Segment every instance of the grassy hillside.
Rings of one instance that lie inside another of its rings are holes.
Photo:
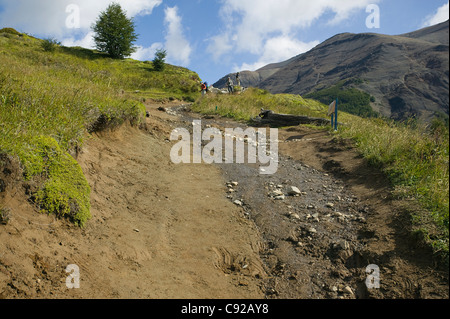
[[[362,117],[376,117],[379,115],[371,108],[371,102],[376,100],[367,93],[352,87],[348,87],[353,83],[357,83],[362,80],[351,80],[346,82],[342,81],[334,86],[320,90],[316,92],[305,95],[305,97],[317,100],[326,103],[337,98],[339,101],[339,107],[342,111]]]
[[[18,157],[23,167],[25,179],[29,181],[40,181],[41,186],[31,196],[43,211],[69,217],[77,224],[84,225],[90,216],[89,194],[90,189],[77,163],[69,154],[75,153],[82,145],[87,132],[91,132],[129,121],[137,126],[145,117],[144,98],[161,100],[168,99],[183,99],[193,101],[199,94],[198,75],[186,69],[168,65],[164,72],[155,72],[151,62],[142,62],[131,60],[113,60],[102,54],[81,48],[66,48],[19,33],[12,29],[1,29],[0,34],[0,154]]]
[[[274,95],[265,90],[250,88],[240,95],[236,96],[231,96],[227,94],[214,94],[198,100],[193,106],[194,111],[205,113],[212,113],[240,120],[248,121],[252,118],[258,116],[262,109],[271,110],[286,114],[301,114],[311,116],[319,116],[324,113],[327,108],[322,103],[309,99],[305,99],[298,95],[282,94]]]
[[[431,125],[424,127],[415,122],[407,123],[397,123],[379,118],[362,118],[341,111],[339,119],[346,125],[340,127],[338,132],[330,132],[338,137],[352,139],[363,156],[375,167],[382,169],[391,180],[395,196],[417,204],[411,213],[411,218],[415,227],[414,232],[434,248],[436,252],[442,252],[448,259],[449,225],[449,141],[448,126],[443,122],[436,121]],[[240,120],[248,120],[258,115],[261,109],[269,109],[278,113],[293,114],[325,118],[328,108],[325,104],[309,99],[305,99],[297,95],[272,95],[266,91],[255,89],[250,89],[239,95],[209,95],[196,102],[193,107],[194,111],[231,117]]]

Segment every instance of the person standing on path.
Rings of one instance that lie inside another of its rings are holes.
[[[202,96],[206,95],[207,90],[207,86],[205,82],[204,81],[201,85],[201,90]]]
[[[231,77],[228,77],[227,83],[228,91],[231,95],[232,94],[234,89],[233,88],[233,80],[232,82]]]

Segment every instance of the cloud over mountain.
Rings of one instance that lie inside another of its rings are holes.
[[[438,24],[439,23],[443,22],[449,19],[449,2],[447,2],[447,3],[437,9],[437,10],[434,14],[427,17],[425,22],[423,23],[422,27],[426,27]]]
[[[307,1],[287,0],[269,1],[249,0],[245,1],[237,0],[224,0],[220,11],[220,15],[225,25],[224,32],[210,38],[210,44],[207,50],[218,59],[231,52],[238,53],[249,53],[259,56],[259,61],[252,65],[244,65],[254,69],[269,62],[280,61],[289,57],[296,50],[295,55],[304,52],[316,45],[316,41],[305,43],[299,40],[298,31],[309,27],[317,20],[327,14],[331,14],[331,18],[326,24],[336,24],[346,19],[354,12],[358,10],[364,10],[368,4],[379,2],[372,0],[351,1],[347,0],[339,1],[327,0]],[[274,44],[280,44],[279,50],[274,50]]]

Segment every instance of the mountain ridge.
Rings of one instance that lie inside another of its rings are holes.
[[[304,95],[334,86],[343,81],[350,83],[343,88],[356,88],[373,96],[372,109],[384,116],[399,120],[403,120],[413,117],[428,121],[437,115],[449,115],[449,70],[448,21],[440,24],[400,35],[388,35],[373,33],[343,33],[335,35],[309,51],[283,62],[270,64],[256,71],[241,71],[241,83],[245,86],[253,86],[267,90],[272,93],[287,93]],[[213,84],[217,87],[223,86],[223,82],[230,74]]]

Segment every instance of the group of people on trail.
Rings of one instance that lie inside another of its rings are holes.
[[[232,80],[230,76],[229,78],[228,76],[227,83],[228,92],[231,94],[234,92],[234,85]],[[236,75],[237,86],[241,87],[240,86],[240,75],[239,71]]]
[[[234,93],[234,84],[231,78],[232,77],[228,77],[226,84],[227,85],[228,93],[230,94]],[[201,90],[203,97],[209,90],[207,82],[202,82],[201,85]],[[240,86],[240,75],[239,71],[236,75],[237,86],[241,87]]]

